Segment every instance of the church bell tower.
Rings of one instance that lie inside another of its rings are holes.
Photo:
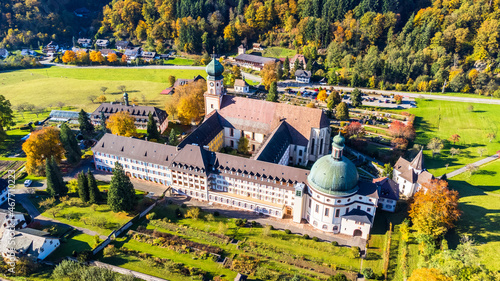
[[[207,75],[207,90],[204,95],[205,99],[205,115],[209,114],[215,110],[220,110],[222,101],[225,91],[223,84],[223,78],[222,73],[224,72],[224,68],[220,62],[214,58],[213,58],[211,62],[207,65],[206,69]]]

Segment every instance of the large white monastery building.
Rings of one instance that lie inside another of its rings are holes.
[[[243,98],[238,98],[226,95],[222,82],[223,66],[214,59],[207,67],[209,88],[205,94],[206,108],[206,117],[204,122],[178,146],[165,145],[106,133],[93,148],[96,169],[111,172],[117,162],[121,164],[128,176],[156,183],[177,192],[208,203],[214,203],[280,218],[290,218],[296,223],[305,223],[325,232],[338,233],[368,239],[381,194],[389,198],[395,198],[390,189],[382,193],[379,185],[371,182],[360,181],[356,166],[343,155],[344,139],[340,134],[334,137],[330,152],[330,133],[327,120],[321,110]],[[251,159],[217,152],[224,146],[234,147],[242,134],[250,139],[249,149],[253,152]],[[316,161],[310,170],[288,166],[288,164],[305,164],[310,161]]]

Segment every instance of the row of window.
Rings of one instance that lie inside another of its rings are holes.
[[[96,156],[100,156],[116,160],[120,160],[126,162],[139,165],[168,171],[169,170],[168,167],[156,164],[146,163],[148,162],[137,161],[133,159],[126,158],[113,155],[96,152],[95,154]],[[98,162],[101,159],[96,158]]]

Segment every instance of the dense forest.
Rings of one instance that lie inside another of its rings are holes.
[[[110,2],[105,0],[80,0],[76,1],[68,0],[2,0],[0,3],[0,47],[3,48],[13,49],[23,47],[29,47],[37,49],[41,45],[47,43],[52,40],[58,40],[71,41],[72,36],[77,36],[83,32],[88,32],[99,28],[100,20],[102,17],[102,7]],[[83,17],[79,17],[75,15],[74,11],[83,8],[89,12]]]
[[[316,75],[326,77],[332,85],[338,83],[375,88],[417,91],[441,91],[443,87],[452,92],[474,92],[479,94],[500,96],[496,80],[499,60],[498,54],[500,26],[500,0],[416,0],[193,0],[114,0],[105,4],[98,1],[40,0],[2,1],[1,39],[3,46],[10,47],[61,38],[70,42],[71,37],[82,35],[127,40],[148,50],[163,51],[167,48],[175,48],[180,51],[192,54],[211,53],[214,48],[217,53],[233,53],[239,44],[257,42],[270,46],[293,48],[318,63],[310,66]],[[70,12],[77,7],[87,7],[94,10],[96,20],[88,19],[86,27]]]

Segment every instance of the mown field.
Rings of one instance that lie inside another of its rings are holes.
[[[471,163],[493,154],[500,149],[500,137],[499,133],[500,125],[499,105],[479,104],[469,104],[467,103],[427,100],[418,99],[418,108],[409,109],[409,112],[416,115],[415,124],[417,134],[416,143],[426,146],[432,137],[437,137],[444,140],[445,145],[443,150],[433,158],[430,150],[424,150],[427,169],[436,176],[440,176]],[[454,134],[458,134],[462,138],[454,145],[447,140]],[[451,147],[459,148],[461,153],[452,157],[449,153]],[[491,141],[486,137],[490,133],[496,134],[496,139]],[[479,150],[483,148],[487,150],[481,158]],[[471,105],[473,106],[473,111],[468,108]],[[445,164],[449,164],[447,169]]]
[[[168,77],[172,75],[178,78],[191,78],[197,75],[205,75],[205,70],[177,69],[159,69],[115,68],[111,69],[101,68],[73,68],[52,67],[48,68],[21,70],[0,73],[0,92],[15,105],[26,102],[43,107],[56,106],[60,101],[66,105],[70,105],[78,109],[82,108],[88,111],[93,111],[99,105],[90,101],[87,97],[102,95],[101,87],[107,87],[106,95],[107,101],[114,101],[121,98],[121,92],[116,88],[121,85],[125,86],[130,99],[137,98],[142,104],[144,95],[146,103],[155,105],[163,108],[166,100],[169,96],[160,95],[161,91],[169,86]]]

